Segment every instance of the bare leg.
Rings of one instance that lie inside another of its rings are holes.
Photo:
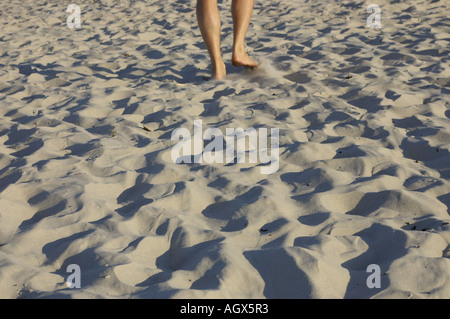
[[[236,66],[244,66],[253,68],[258,66],[258,64],[250,58],[246,52],[245,47],[245,37],[250,21],[252,14],[254,4],[254,0],[232,0],[232,15],[234,27],[234,34],[233,51],[232,64]]]
[[[226,68],[222,58],[220,46],[220,41],[221,25],[220,16],[217,4],[217,0],[197,0],[197,4],[196,11],[198,24],[204,41],[209,53],[211,60],[211,70],[214,79],[223,79],[226,74]]]

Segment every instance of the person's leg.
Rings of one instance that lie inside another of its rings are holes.
[[[258,64],[249,57],[246,52],[245,47],[245,38],[252,14],[254,4],[254,0],[232,0],[232,15],[234,27],[234,34],[233,49],[232,64],[236,66],[257,67]]]
[[[220,46],[220,41],[221,25],[220,16],[217,4],[217,0],[197,0],[197,4],[196,11],[198,24],[204,41],[209,53],[211,60],[211,65],[213,78],[218,79],[224,78],[226,74],[226,69],[222,58]]]

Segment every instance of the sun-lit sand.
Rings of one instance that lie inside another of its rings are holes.
[[[195,1],[87,0],[72,1],[8,0],[0,7],[0,298],[450,298],[450,26],[448,22],[450,2],[446,0],[389,1],[385,0],[256,1],[247,39],[248,54],[262,64],[256,71],[231,66],[232,26],[229,0],[220,3],[223,36],[222,46],[229,76],[224,81],[209,81],[209,58],[196,23]],[[261,174],[262,163],[173,163],[171,133],[178,128],[193,129],[194,120],[201,120],[204,128],[279,128],[279,168],[274,174]],[[381,29],[367,27],[367,6],[373,2],[381,7]],[[81,28],[68,28],[66,7],[73,2],[81,7]],[[81,271],[81,288],[68,288],[68,265],[78,265]]]

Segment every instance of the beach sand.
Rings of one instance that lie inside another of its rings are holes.
[[[232,26],[229,1],[221,1],[222,47],[229,75],[224,81],[209,81],[209,59],[196,22],[195,1],[77,0],[81,13],[81,28],[68,28],[66,7],[74,1],[8,0],[0,8],[0,298],[450,298],[450,27],[448,21],[450,4],[447,0],[377,1],[257,1],[247,36],[247,52],[262,65],[255,72],[231,66]],[[201,120],[204,128],[279,128],[279,168],[274,174],[261,174],[262,163],[174,163],[171,156],[173,131],[179,127],[193,131],[194,120]],[[381,28],[367,27],[367,5],[377,2],[381,9]],[[79,265],[81,288],[68,288],[69,265]]]

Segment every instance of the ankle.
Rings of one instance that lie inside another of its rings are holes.
[[[213,62],[211,65],[211,71],[214,77],[222,77],[226,75],[226,67],[224,62],[222,61],[216,61],[218,62]]]
[[[233,56],[241,56],[246,54],[245,45],[241,43],[234,43],[232,53],[233,51]]]

